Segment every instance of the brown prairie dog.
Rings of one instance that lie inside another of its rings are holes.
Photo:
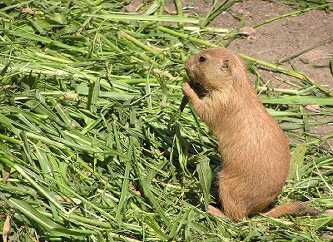
[[[223,210],[222,214],[238,222],[245,217],[265,211],[282,190],[288,176],[290,161],[290,152],[287,138],[280,126],[268,113],[259,99],[247,74],[246,66],[238,55],[227,49],[219,48],[213,48],[205,51],[189,59],[186,64],[186,70],[192,84],[184,83],[182,88],[184,93],[188,98],[195,112],[208,126],[217,140],[223,163],[218,182],[219,186],[219,195],[223,205]],[[308,208],[301,203],[292,203],[279,206],[272,210],[267,214],[273,217],[278,217],[284,214],[300,215],[308,213],[315,214],[320,211]],[[216,209],[212,208],[210,212],[216,214]]]

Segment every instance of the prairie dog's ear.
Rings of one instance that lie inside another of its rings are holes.
[[[229,60],[224,60],[222,65],[222,69],[230,68],[229,67]]]

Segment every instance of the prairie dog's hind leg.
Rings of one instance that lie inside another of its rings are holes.
[[[219,187],[219,195],[223,205],[224,210],[223,213],[232,220],[237,222],[242,220],[243,219],[248,216],[248,211],[247,207],[243,201],[241,195],[238,197],[234,195],[234,191],[232,191],[227,187],[220,184]]]
[[[222,211],[219,209],[211,205],[208,206],[208,210],[207,212],[212,215],[218,217],[227,217],[231,219],[236,222],[240,221],[248,215],[247,212],[246,208],[242,206],[240,206],[233,201],[231,200],[226,200],[226,203],[223,202],[224,210],[225,211]]]

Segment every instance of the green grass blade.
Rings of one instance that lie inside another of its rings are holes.
[[[199,160],[199,164],[197,165],[197,169],[196,169],[198,173],[199,179],[200,184],[203,191],[205,208],[207,212],[207,210],[210,203],[210,190],[211,186],[212,178],[211,170],[209,164],[209,159],[205,157],[203,157]]]
[[[0,156],[0,161],[13,168],[17,171],[34,186],[44,197],[48,199],[48,201],[55,205],[60,211],[65,212],[67,211],[65,209],[61,204],[55,197],[55,196],[46,189],[40,185],[31,177],[25,172],[23,168],[22,168],[18,165],[5,158]]]
[[[45,216],[40,213],[30,205],[24,201],[22,200],[12,198],[8,200],[8,202],[9,204],[17,209],[22,213],[29,217],[29,218],[33,220],[39,225],[48,230],[52,230],[56,228],[60,228],[61,226],[54,222],[52,220]]]
[[[84,16],[87,16],[96,18],[100,18],[104,20],[112,20],[114,21],[119,20],[126,21],[130,20],[139,21],[147,21],[166,22],[187,23],[198,24],[200,20],[196,19],[187,17],[173,16],[162,15],[158,16],[153,16],[149,15],[149,16],[144,15],[124,14],[119,14],[121,13],[115,14],[112,13],[107,15],[99,14],[101,15],[88,14],[84,14]]]

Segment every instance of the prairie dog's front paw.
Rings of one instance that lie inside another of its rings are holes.
[[[191,87],[189,84],[189,83],[186,82],[182,84],[182,90],[184,94],[185,95],[190,98],[193,97],[195,97],[196,93],[195,92]]]

